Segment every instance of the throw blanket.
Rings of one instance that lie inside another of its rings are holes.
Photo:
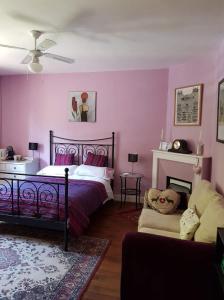
[[[63,183],[65,179],[58,178],[40,177],[42,178],[33,177],[28,180],[38,181],[39,180],[43,183],[35,182],[20,182],[20,197],[18,203],[18,192],[15,181],[15,184],[12,197],[10,189],[4,188],[7,183],[0,183],[0,213],[12,213],[12,203],[14,213],[27,216],[37,216],[45,219],[64,220],[64,186],[59,186],[59,196],[57,200],[57,183]],[[73,179],[69,180],[68,191],[68,201],[69,223],[70,232],[76,236],[80,235],[89,223],[89,216],[100,207],[107,197],[107,194],[104,185],[100,182],[84,180],[77,180]],[[38,211],[37,209],[37,188],[39,192]],[[47,184],[47,182],[53,183],[53,187]]]

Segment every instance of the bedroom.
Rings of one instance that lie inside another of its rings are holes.
[[[2,1],[0,43],[33,49],[33,40],[29,32],[34,29],[46,31],[38,42],[47,38],[58,43],[49,52],[75,59],[74,64],[67,64],[41,56],[40,60],[44,70],[39,74],[33,74],[27,70],[27,66],[20,63],[28,52],[20,50],[0,47],[0,91],[1,95],[0,116],[0,149],[12,145],[17,154],[32,157],[32,152],[27,148],[30,142],[38,142],[38,150],[33,153],[40,163],[40,169],[49,165],[49,130],[53,130],[55,135],[72,139],[97,139],[110,136],[115,131],[115,167],[114,194],[118,202],[112,205],[111,215],[115,206],[120,204],[120,172],[131,172],[131,164],[128,160],[128,153],[138,153],[138,162],[134,164],[134,171],[145,175],[141,182],[142,196],[145,190],[151,187],[152,179],[152,149],[158,149],[163,129],[165,141],[170,142],[177,138],[187,140],[191,149],[195,154],[200,131],[204,145],[204,154],[212,157],[211,181],[220,193],[224,193],[223,164],[223,144],[216,142],[216,129],[218,90],[218,82],[224,78],[224,48],[222,28],[223,20],[223,3],[217,0],[211,4],[207,1],[188,2],[168,1],[141,1],[136,3],[127,1],[108,3],[97,1],[86,4],[79,1],[21,1],[16,5],[11,1]],[[119,231],[119,240],[112,241],[112,250],[108,250],[106,263],[101,266],[82,299],[119,299],[121,244],[122,235],[127,231],[137,230],[137,226],[124,221],[124,232],[110,220],[104,225],[111,227],[113,231]],[[201,122],[201,126],[173,126],[174,104],[174,90],[178,88],[201,83],[204,85]],[[68,109],[68,100],[70,91],[96,91],[96,122],[69,122]],[[90,234],[111,240],[109,228],[105,238],[97,227],[97,219],[93,219],[93,227],[88,228]],[[103,222],[109,212],[105,210],[99,220]],[[134,208],[133,203],[127,203],[126,207]],[[56,2],[57,6],[52,11],[52,5]],[[104,288],[102,281],[106,282]]]

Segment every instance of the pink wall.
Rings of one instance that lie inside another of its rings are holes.
[[[2,135],[2,122],[3,124],[2,115],[2,97],[1,93],[2,87],[2,79],[0,76],[0,147],[1,149]]]
[[[73,138],[97,138],[109,135],[113,130],[116,134],[116,165],[117,175],[121,171],[129,171],[131,167],[126,160],[128,152],[139,152],[140,160],[135,166],[135,170],[141,172],[145,175],[143,189],[151,185],[151,166],[152,160],[151,149],[158,147],[161,129],[165,127],[166,106],[168,83],[168,70],[153,70],[149,71],[128,71],[114,72],[49,75],[11,76],[2,77],[2,105],[3,115],[2,138],[2,146],[13,145],[17,153],[28,155],[28,142],[31,141],[40,143],[41,166],[48,164],[49,160],[49,130],[52,129],[58,135]],[[97,123],[77,123],[68,121],[67,108],[68,91],[89,90],[97,91]]]
[[[74,138],[96,138],[109,135],[111,131],[116,131],[116,170],[118,175],[120,171],[130,170],[131,166],[127,163],[127,153],[132,152],[139,152],[140,160],[135,166],[135,170],[144,174],[143,190],[151,185],[151,174],[152,158],[151,149],[158,147],[161,128],[166,128],[166,139],[182,138],[190,141],[191,150],[195,151],[200,129],[203,131],[203,139],[205,146],[205,155],[212,156],[212,181],[220,192],[224,193],[224,178],[223,173],[224,157],[223,153],[224,145],[216,142],[216,130],[217,96],[218,81],[224,77],[224,42],[217,52],[181,65],[172,66],[169,70],[131,71],[50,75],[13,76],[2,77],[0,90],[2,102],[2,116],[0,124],[0,146],[14,145],[16,152],[28,155],[27,145],[30,140],[40,143],[41,166],[48,164],[49,153],[48,136],[49,129],[53,129],[58,135]],[[190,127],[173,126],[174,96],[175,87],[187,86],[196,83],[204,83],[204,91],[202,113],[202,126]],[[67,101],[68,91],[85,89],[97,91],[97,122],[86,124],[68,122],[67,113]],[[183,177],[189,177],[191,170],[183,168]],[[161,172],[165,172],[167,168],[163,168]]]
[[[2,133],[2,121],[3,123],[2,116],[2,103],[1,88],[1,77],[0,79],[0,145],[1,147]]]
[[[212,128],[214,136],[213,137],[213,143],[212,152],[213,162],[212,177],[213,181],[216,186],[217,190],[223,193],[224,193],[224,144],[216,142],[215,140],[216,134],[216,123],[215,123]],[[217,96],[218,98],[217,84],[220,80],[224,78],[224,41],[223,41],[217,54],[216,59],[216,66],[215,70],[216,74],[216,93],[214,101],[215,102],[215,106],[217,109]],[[216,122],[216,118],[214,121]]]
[[[205,57],[182,65],[178,65],[174,66],[169,69],[169,85],[168,92],[167,115],[166,137],[168,140],[172,140],[176,138],[182,138],[189,141],[191,150],[195,153],[200,130],[202,130],[202,138],[205,145],[205,155],[211,155],[211,148],[213,137],[213,131],[216,120],[214,120],[216,113],[216,92],[215,63],[216,65],[215,55],[210,55],[209,57]],[[201,126],[173,126],[174,114],[174,104],[175,88],[196,84],[203,83],[204,87],[202,110],[202,119]]]
[[[166,137],[167,140],[172,140],[176,138],[182,138],[188,140],[190,143],[191,148],[195,153],[200,130],[203,132],[202,137],[205,147],[205,155],[212,156],[212,180],[217,189],[222,193],[224,192],[224,178],[223,173],[224,157],[223,153],[224,149],[224,144],[216,143],[216,128],[217,108],[218,86],[218,81],[224,77],[224,45],[220,49],[219,53],[214,53],[200,58],[185,64],[174,66],[169,69],[168,99],[167,106],[167,114]],[[201,126],[173,126],[174,98],[174,94],[175,88],[194,84],[203,83],[204,85],[204,91],[202,111],[202,122]]]

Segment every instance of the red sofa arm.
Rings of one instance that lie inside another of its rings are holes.
[[[165,300],[170,299],[187,300],[192,299],[209,300],[214,299],[219,300],[221,296],[218,285],[213,265],[215,258],[215,247],[210,244],[201,243],[142,233],[128,233],[124,238],[122,246],[121,294],[121,300],[135,300],[139,299],[144,300]]]

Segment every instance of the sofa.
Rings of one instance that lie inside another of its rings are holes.
[[[215,248],[214,244],[190,241],[173,238],[157,235],[136,232],[134,233],[127,233],[123,240],[122,249],[122,259],[121,280],[120,299],[123,300],[188,300],[219,300],[224,299],[214,267],[215,257]]]
[[[189,199],[188,204],[188,208],[194,209],[199,219],[199,226],[193,236],[193,240],[200,242],[215,243],[216,237],[217,227],[224,227],[224,200],[223,196],[216,192],[212,185],[209,181],[203,180],[198,183],[198,184],[194,189]],[[147,203],[144,204],[138,223],[138,232],[147,233],[164,236],[180,239],[180,221],[183,211],[178,210],[174,213],[170,214],[162,214],[148,207]]]
[[[172,214],[162,214],[149,208],[145,202],[138,223],[138,232],[127,233],[123,240],[122,250],[121,289],[120,288],[121,300],[165,300],[169,299],[176,300],[187,300],[191,299],[206,300],[219,300],[224,299],[224,295],[219,282],[215,267],[216,257],[215,244],[217,231],[217,227],[224,227],[224,201],[223,196],[216,192],[209,181],[202,180],[194,189],[188,202],[188,208],[194,209],[200,221],[192,240],[186,240],[180,239],[180,221],[183,211],[177,211]]]

